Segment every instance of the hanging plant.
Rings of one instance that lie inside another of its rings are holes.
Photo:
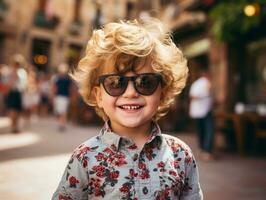
[[[212,21],[212,26],[211,31],[217,40],[224,42],[234,42],[246,36],[250,31],[259,27],[262,25],[262,21],[266,18],[266,0],[258,0],[254,1],[246,0],[237,0],[235,1],[225,0],[217,4],[210,10],[210,18]]]

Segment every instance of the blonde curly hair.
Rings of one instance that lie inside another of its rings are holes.
[[[185,86],[188,73],[187,61],[184,57],[182,52],[177,47],[172,40],[170,32],[166,30],[162,23],[158,20],[153,18],[145,21],[138,20],[115,23],[107,23],[102,29],[94,30],[90,39],[88,42],[85,55],[80,61],[75,71],[70,75],[79,84],[79,91],[84,100],[88,105],[95,106],[97,114],[105,120],[109,119],[102,108],[98,107],[93,89],[94,87],[98,85],[98,78],[101,72],[101,68],[106,61],[111,61],[117,72],[121,73],[125,73],[129,71],[136,71],[139,66],[139,63],[149,63],[154,71],[159,73],[163,76],[162,95],[160,104],[153,120],[157,120],[161,117],[166,114],[174,100],[175,96],[180,93]]]

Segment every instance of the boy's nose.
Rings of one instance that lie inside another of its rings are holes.
[[[132,81],[129,81],[126,89],[122,96],[128,98],[134,98],[139,96],[139,94],[136,90],[134,86]]]

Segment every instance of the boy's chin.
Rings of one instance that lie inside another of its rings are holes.
[[[151,122],[151,120],[141,120],[131,119],[127,119],[123,121],[124,122],[120,124],[124,126],[124,127],[131,128],[131,129],[134,128],[138,128],[142,127],[146,125],[149,125]]]

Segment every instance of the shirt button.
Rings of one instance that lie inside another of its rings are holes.
[[[136,154],[138,153],[134,154],[133,159],[133,161],[136,161],[138,158],[138,154]]]
[[[145,195],[149,193],[147,192],[149,192],[147,187],[145,187],[147,186],[143,187],[142,192],[143,190],[143,194],[145,194]]]

